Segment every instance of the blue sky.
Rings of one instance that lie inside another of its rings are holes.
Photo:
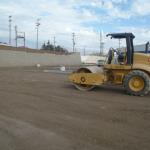
[[[135,43],[138,44],[144,43],[150,40],[150,0],[25,0],[1,0],[0,3],[0,41],[4,42],[8,42],[8,16],[12,14],[12,40],[14,45],[14,26],[17,25],[19,31],[26,32],[27,46],[35,48],[36,44],[36,34],[35,23],[37,18],[41,19],[41,24],[39,30],[39,36],[40,44],[49,39],[53,43],[53,37],[56,36],[56,41],[58,45],[61,45],[71,50],[72,48],[72,32],[75,32],[76,36],[75,38],[76,44],[76,50],[81,51],[86,47],[87,51],[99,51],[99,34],[100,30],[103,30],[104,34],[105,49],[107,49],[111,46],[116,46],[113,42],[105,38],[105,34],[112,32],[132,32],[136,35]]]

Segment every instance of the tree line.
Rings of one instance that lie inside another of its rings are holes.
[[[64,48],[59,45],[55,46],[53,44],[52,45],[48,39],[48,41],[46,44],[45,41],[42,45],[41,50],[46,50],[51,52],[55,52],[68,53],[68,50]]]

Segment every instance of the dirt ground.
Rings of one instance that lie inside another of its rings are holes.
[[[118,87],[98,87],[94,90],[90,92],[82,92],[75,89],[68,81],[66,73],[61,73],[53,71],[51,72],[40,70],[33,68],[20,68],[8,69],[2,68],[0,71],[0,150],[150,150],[150,94],[145,97],[134,97],[126,95],[123,89]]]

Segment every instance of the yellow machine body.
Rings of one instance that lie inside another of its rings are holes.
[[[123,84],[123,80],[125,75],[126,75],[132,70],[141,70],[148,73],[150,76],[150,54],[136,53],[134,55],[134,62],[132,66],[128,65],[120,64],[106,64],[102,67],[87,67],[78,69],[77,71],[69,75],[69,80],[74,83],[78,84],[93,85],[99,85],[104,84],[108,82],[114,84]]]
[[[136,53],[134,55],[134,62],[132,68],[133,69],[138,70],[136,69],[144,71],[148,73],[150,76],[150,54]]]
[[[95,73],[74,73],[69,76],[70,81],[73,81],[71,82],[79,84],[94,85],[100,85],[104,83],[105,76],[103,75],[105,74]]]
[[[121,33],[117,34],[107,34],[114,38],[125,38],[126,40],[126,51],[122,54],[120,53],[116,50],[112,48],[109,50],[108,57],[107,61],[104,66],[100,67],[92,66],[94,67],[84,67],[80,68],[75,72],[71,74],[70,73],[69,79],[79,90],[83,90],[85,91],[93,89],[95,86],[105,84],[123,85],[127,93],[132,95],[141,96],[148,94],[150,91],[150,54],[146,53],[149,52],[146,49],[145,53],[139,52],[140,53],[134,52],[133,40],[134,36],[132,33]],[[114,57],[114,53],[115,51],[118,55],[117,59],[115,58]]]

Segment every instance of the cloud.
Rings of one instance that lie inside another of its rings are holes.
[[[111,1],[118,4],[122,3],[121,4],[127,3],[127,0],[113,0]]]
[[[138,16],[143,16],[150,15],[150,5],[149,0],[137,0],[133,1],[125,0],[110,0],[106,1],[102,0],[50,0],[52,1],[44,0],[16,0],[12,1],[8,0],[1,0],[0,5],[0,19],[2,23],[0,25],[0,38],[8,38],[8,16],[12,14],[12,18],[13,40],[14,38],[14,26],[18,24],[18,30],[26,32],[26,37],[29,42],[27,44],[33,43],[29,46],[35,47],[36,43],[36,32],[35,23],[37,18],[41,18],[41,24],[39,28],[39,36],[40,44],[49,39],[53,41],[53,36],[56,36],[57,44],[59,44],[70,49],[71,51],[72,45],[72,32],[76,32],[76,48],[81,49],[85,46],[91,50],[99,50],[99,35],[98,31],[102,24],[105,28],[105,32],[109,32],[113,30],[113,32],[123,31],[133,31],[137,36],[137,34],[144,39],[149,38],[149,36],[146,36],[146,31],[148,31],[150,27],[139,27],[137,28],[134,24],[132,28],[127,25],[133,18],[138,18]],[[120,27],[120,25],[116,23],[119,20],[125,23],[124,27]],[[141,41],[145,42],[144,41],[141,37]],[[143,36],[143,32],[145,33]],[[140,40],[137,41],[140,42]]]
[[[150,41],[150,28],[145,28],[135,27],[131,27],[125,26],[127,27],[118,27],[118,30],[121,32],[132,32],[135,36],[134,42],[135,44],[139,44],[146,43],[149,39]]]
[[[41,24],[39,28],[39,39],[40,43],[41,43],[48,40],[48,39],[53,40],[53,36],[56,36],[57,44],[59,44],[70,49],[71,51],[72,47],[72,32],[76,32],[76,47],[80,49],[85,45],[90,48],[93,47],[93,49],[98,49],[99,45],[97,35],[98,34],[93,31],[93,28],[82,25],[83,23],[88,22],[95,20],[97,20],[97,16],[94,16],[91,11],[85,9],[80,12],[75,9],[74,8],[74,1],[66,1],[62,2],[58,0],[54,1],[38,0],[38,4],[36,0],[33,0],[32,3],[28,0],[26,1],[21,1],[13,3],[11,2],[6,5],[5,3],[0,6],[1,10],[0,11],[3,15],[4,21],[2,26],[0,27],[6,27],[2,34],[0,34],[6,37],[4,38],[8,37],[8,17],[11,13],[12,14],[12,18],[13,22],[12,21],[13,31],[13,41],[14,39],[14,26],[18,24],[18,31],[21,31],[26,32],[26,39],[31,43],[33,44],[29,46],[35,47],[36,43],[36,34],[35,23],[37,18],[41,18]],[[79,4],[81,5],[84,3],[79,1]],[[9,6],[14,6],[12,7]]]
[[[142,16],[146,15],[150,15],[150,1],[148,0],[136,0],[135,2],[134,0],[132,7],[131,6],[131,10],[133,14],[133,15],[138,16],[138,15]]]

